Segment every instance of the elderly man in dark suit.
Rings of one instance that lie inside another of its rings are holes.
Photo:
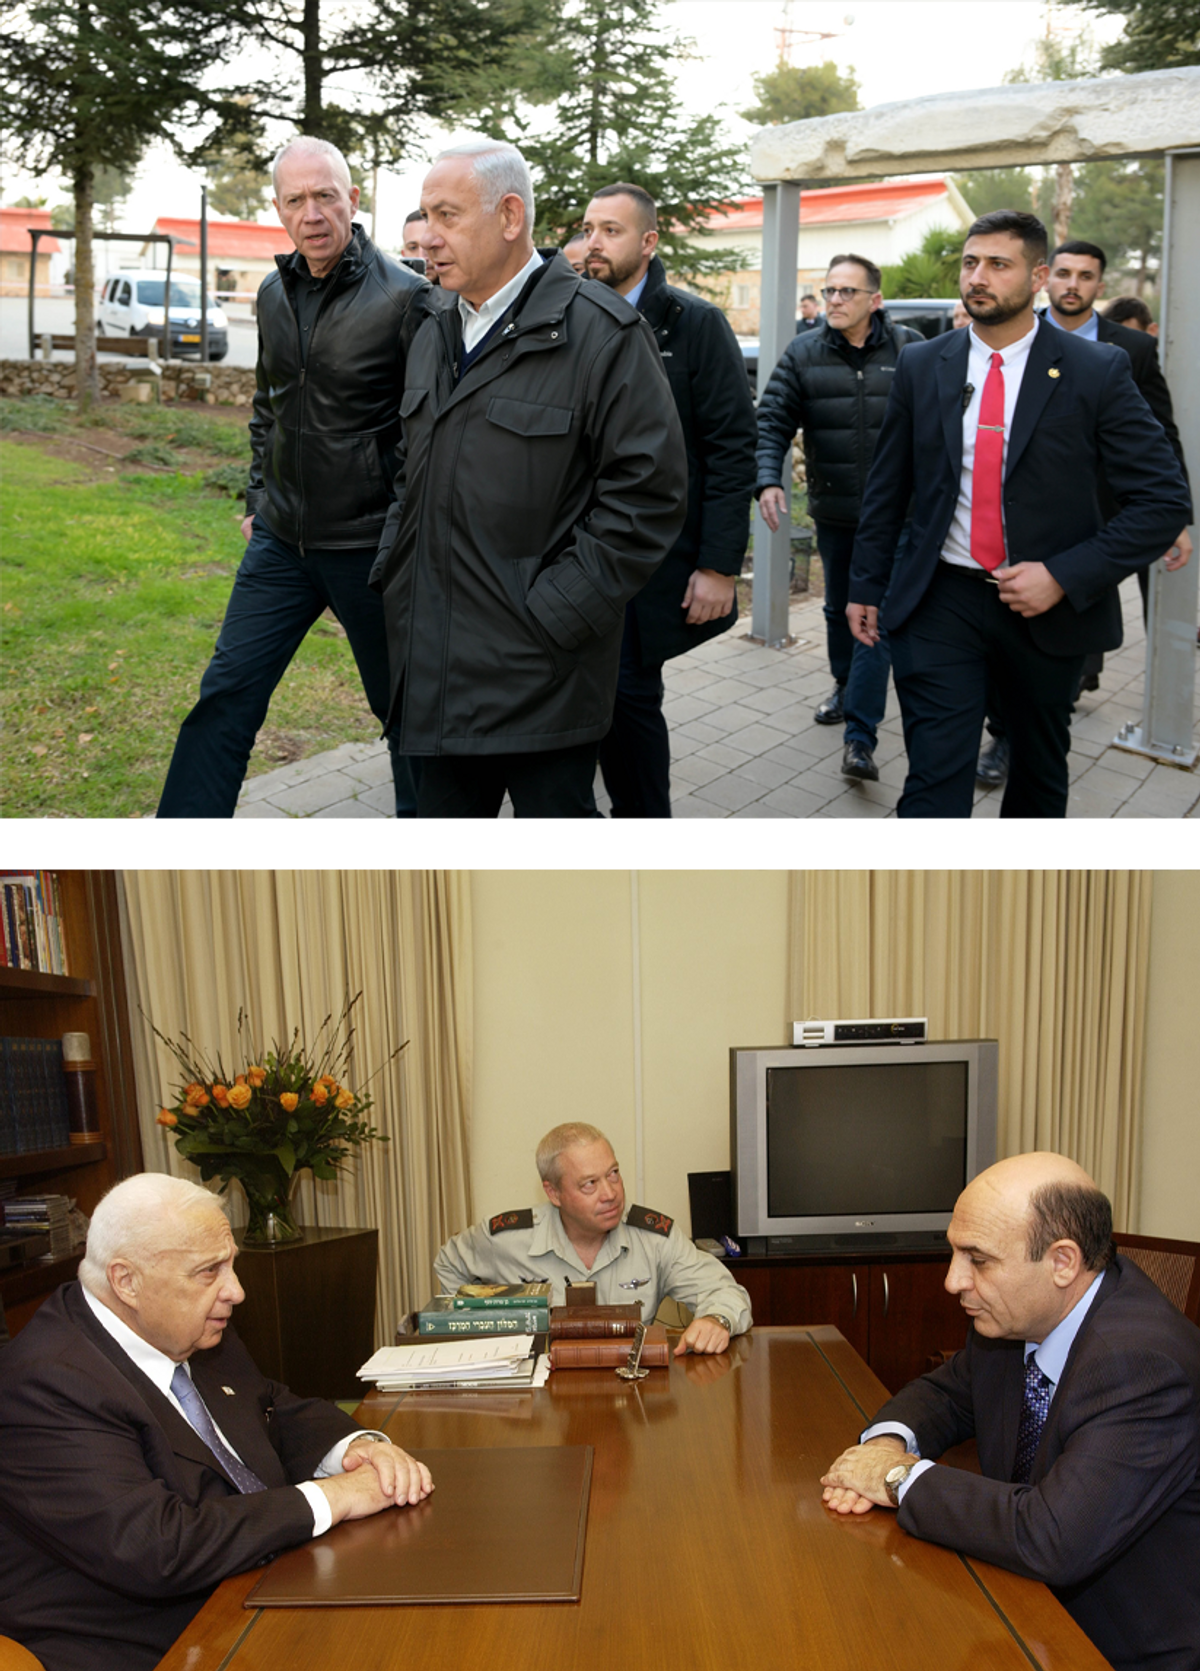
[[[945,1287],[958,1296],[971,1325],[965,1349],[886,1403],[860,1438],[823,1476],[824,1502],[839,1514],[864,1514],[874,1505],[898,1507],[903,1530],[1046,1583],[1117,1671],[1199,1671],[1200,1651],[1200,1332],[1175,1309],[1139,1269],[1112,1249],[1110,1203],[1081,1168],[1061,1155],[1035,1153],[1010,1158],[982,1172],[959,1197],[948,1233],[953,1256]],[[950,1446],[975,1437],[983,1476],[932,1462]]]
[[[195,1185],[163,1175],[142,1174],[112,1189],[94,1212],[79,1282],[63,1286],[0,1356],[0,1629],[29,1648],[49,1671],[150,1671],[221,1580],[346,1521],[422,1500],[432,1488],[427,1469],[379,1435],[366,1433],[331,1403],[298,1397],[260,1375],[229,1325],[233,1308],[245,1297],[233,1271],[234,1241],[217,1200]]]
[[[974,325],[907,348],[900,357],[867,487],[852,562],[847,620],[861,643],[877,642],[881,617],[889,636],[910,764],[899,816],[969,817],[989,676],[999,698],[1013,749],[1002,816],[1062,817],[1066,813],[1071,703],[1084,656],[1122,642],[1117,583],[1160,556],[1190,516],[1189,493],[1165,434],[1134,386],[1128,355],[1108,346],[1086,343],[1035,318],[1032,299],[1047,277],[1045,229],[1034,216],[999,210],[974,222],[964,245],[961,291]],[[911,502],[912,539],[893,567],[894,549]],[[1105,482],[1121,507],[1107,523],[1100,502]]]

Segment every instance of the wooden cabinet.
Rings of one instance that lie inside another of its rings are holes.
[[[246,1297],[236,1314],[237,1331],[259,1370],[303,1396],[345,1399],[361,1396],[363,1389],[356,1372],[372,1354],[378,1255],[378,1231],[374,1229],[306,1228],[303,1239],[269,1247],[245,1246],[239,1233],[237,1269]]]
[[[841,1331],[892,1393],[928,1368],[930,1357],[963,1345],[967,1323],[958,1301],[944,1290],[948,1257],[942,1252],[899,1258],[883,1254],[825,1260],[818,1254],[794,1257],[776,1256],[731,1262],[730,1270],[751,1295],[755,1323],[773,1325],[832,1324]]]
[[[16,1179],[19,1191],[61,1193],[74,1197],[83,1211],[89,1213],[112,1183],[141,1169],[141,1145],[138,1131],[116,875],[105,871],[60,871],[62,922],[70,974],[64,976],[0,967],[0,1035],[54,1039],[71,1030],[88,1033],[97,1067],[95,1086],[100,1132],[99,1141],[41,1153],[0,1157],[0,1180]],[[19,1330],[50,1291],[74,1275],[79,1254],[69,1259],[17,1268],[0,1276],[0,1299],[12,1334]]]

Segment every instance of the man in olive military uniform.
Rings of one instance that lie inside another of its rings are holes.
[[[455,1236],[441,1248],[433,1268],[440,1291],[452,1293],[465,1282],[550,1281],[552,1305],[563,1305],[567,1282],[593,1281],[598,1304],[640,1304],[644,1320],[651,1322],[665,1296],[679,1301],[695,1313],[674,1354],[724,1352],[732,1335],[744,1333],[752,1324],[750,1297],[718,1260],[696,1248],[668,1216],[633,1205],[626,1215],[624,1186],[612,1147],[598,1128],[572,1122],[553,1128],[539,1143],[536,1159],[548,1205],[502,1213]]]

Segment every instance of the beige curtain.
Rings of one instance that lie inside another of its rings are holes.
[[[1066,1153],[1083,1165],[1112,1199],[1116,1228],[1136,1231],[1142,1085],[1152,877],[1148,872],[1102,871],[891,872],[794,872],[791,881],[790,1020],[823,1017],[928,1016],[931,1038],[996,1037],[1000,1042],[999,1155],[1040,1148]]]
[[[297,1026],[304,1041],[313,1042],[322,1021],[358,992],[350,1083],[373,1096],[372,1121],[391,1141],[365,1145],[337,1184],[316,1183],[307,1172],[299,1189],[300,1218],[312,1224],[378,1227],[381,1236],[376,1340],[389,1344],[401,1314],[424,1302],[430,1291],[433,1255],[444,1240],[470,1220],[468,1146],[473,988],[469,876],[464,872],[339,872],[162,871],[124,873],[126,951],[141,1132],[147,1168],[195,1177],[155,1117],[180,1075],[142,1015],[172,1039],[185,1032],[204,1051],[236,1059],[238,1009],[246,1010],[260,1044],[288,1040]],[[404,1039],[408,1049],[376,1078],[370,1078]],[[240,1188],[231,1187],[235,1222],[244,1222]]]

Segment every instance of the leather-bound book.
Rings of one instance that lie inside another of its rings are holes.
[[[552,1340],[563,1338],[577,1339],[618,1338],[633,1336],[642,1319],[641,1308],[637,1303],[573,1307],[567,1306],[551,1307],[549,1317],[549,1333]]]
[[[549,1350],[552,1370],[575,1368],[617,1368],[629,1360],[631,1342],[627,1339],[575,1339],[551,1339]],[[648,1327],[641,1357],[641,1367],[669,1367],[669,1344],[664,1325],[653,1324]]]

